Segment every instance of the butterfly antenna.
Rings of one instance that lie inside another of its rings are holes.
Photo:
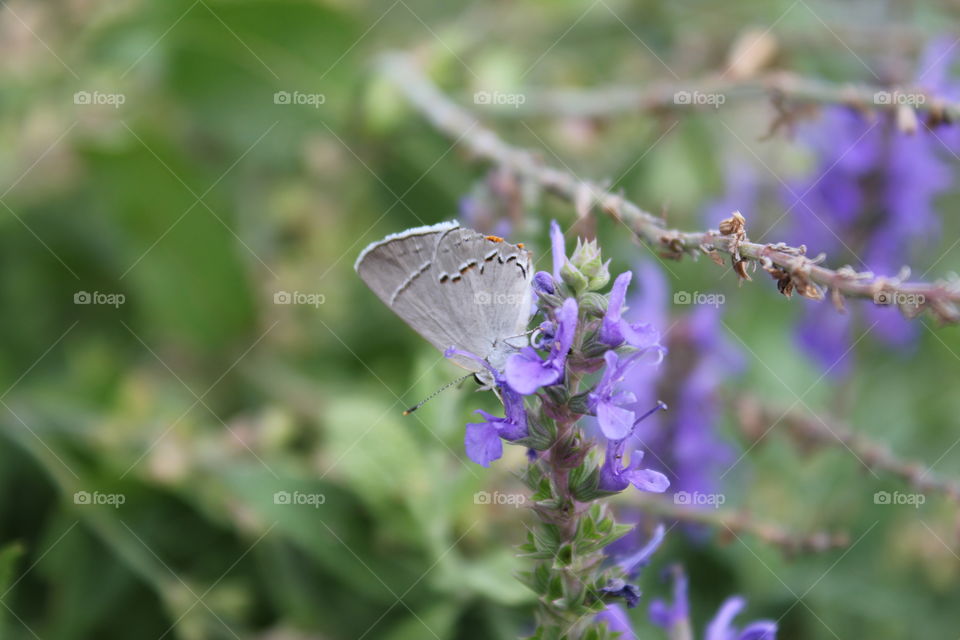
[[[407,416],[417,410],[429,401],[447,389],[462,382],[466,379],[474,375],[473,373],[468,373],[444,385],[426,398],[422,400],[414,406],[402,412],[402,415]]]

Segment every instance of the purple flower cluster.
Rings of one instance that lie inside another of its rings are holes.
[[[507,384],[516,392],[523,395],[533,394],[541,387],[556,384],[563,379],[567,355],[571,348],[577,327],[578,315],[578,307],[575,299],[567,298],[551,322],[546,323],[553,331],[550,349],[546,359],[542,359],[534,347],[528,346],[507,360],[505,371]]]
[[[568,258],[559,226],[552,224],[553,272],[535,273],[532,286],[537,302],[536,330],[529,344],[508,357],[501,371],[474,354],[451,348],[444,355],[475,359],[485,370],[504,406],[504,417],[478,410],[483,421],[467,424],[465,442],[467,457],[485,467],[503,455],[503,440],[529,447],[535,454],[525,479],[537,498],[546,535],[531,534],[523,552],[546,559],[523,579],[562,615],[568,602],[556,595],[571,566],[584,567],[583,585],[597,585],[569,599],[578,620],[603,606],[595,621],[627,638],[634,637],[625,608],[637,607],[642,595],[634,580],[665,538],[665,525],[657,525],[651,537],[636,549],[604,562],[621,530],[616,532],[613,518],[603,505],[591,502],[633,486],[642,492],[663,493],[672,485],[664,473],[643,466],[646,441],[656,442],[662,456],[682,471],[677,480],[691,490],[704,490],[722,448],[714,431],[716,386],[735,366],[736,355],[723,338],[716,311],[704,306],[675,323],[670,342],[677,346],[680,363],[659,369],[667,350],[654,323],[635,322],[628,317],[626,301],[633,273],[620,273],[607,294],[602,293],[611,277],[595,242],[580,242]],[[729,598],[706,630],[706,640],[774,640],[776,624],[758,621],[738,630],[732,622],[744,604],[741,598]],[[666,324],[666,288],[658,271],[646,266],[639,271],[642,291],[633,308],[660,325]],[[656,600],[649,605],[652,622],[668,628],[689,624],[685,577],[678,573],[673,604]],[[648,428],[667,405],[654,398],[658,383],[680,407],[668,430],[652,433]],[[584,436],[579,424],[584,417],[594,422],[596,442]]]
[[[879,276],[895,277],[903,266],[911,262],[917,248],[932,245],[940,225],[934,206],[935,198],[950,187],[953,177],[947,156],[960,146],[956,128],[930,128],[921,123],[917,131],[904,131],[892,114],[870,119],[850,108],[837,106],[824,109],[821,117],[798,128],[798,137],[813,153],[816,168],[808,177],[794,182],[784,189],[783,197],[792,220],[791,238],[836,257],[843,256],[856,268],[870,271]],[[801,347],[835,378],[845,377],[851,370],[850,348],[855,339],[857,321],[873,328],[871,333],[889,346],[906,349],[913,344],[917,329],[894,308],[854,302],[848,305],[849,313],[839,316],[828,301],[807,304],[796,336]],[[932,95],[954,98],[960,95],[960,85],[950,80],[952,39],[934,41],[921,57],[914,84]]]
[[[579,243],[573,257],[566,257],[563,237],[558,225],[552,222],[553,273],[537,272],[533,286],[543,318],[533,342],[509,357],[502,372],[474,355],[451,348],[445,353],[475,359],[490,372],[504,405],[505,417],[499,417],[478,409],[483,421],[466,425],[465,450],[472,461],[485,466],[502,456],[504,439],[513,443],[529,436],[528,417],[523,398],[537,396],[547,405],[555,404],[543,390],[562,386],[566,392],[576,394],[567,384],[570,376],[578,380],[602,368],[599,378],[591,388],[580,393],[583,413],[596,416],[605,446],[605,456],[599,472],[598,489],[617,493],[632,485],[643,491],[664,492],[670,483],[661,472],[640,467],[644,452],[633,448],[628,462],[624,460],[627,444],[644,418],[666,406],[661,403],[643,415],[636,413],[636,395],[623,387],[623,383],[633,370],[659,364],[666,350],[658,343],[659,335],[649,324],[627,322],[622,316],[631,273],[627,272],[617,277],[603,309],[583,310],[578,303],[577,294],[597,296],[594,292],[609,281],[608,263],[603,263],[595,243]],[[578,352],[577,361],[571,363],[571,353]],[[553,415],[561,410],[554,406]]]

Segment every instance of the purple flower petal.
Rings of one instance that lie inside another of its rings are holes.
[[[556,326],[554,338],[549,355],[546,360],[542,360],[533,347],[525,347],[520,353],[512,355],[506,362],[504,374],[508,385],[516,392],[525,395],[533,394],[539,387],[554,384],[563,377],[567,355],[573,343],[577,327],[578,311],[576,300],[568,297],[556,314]]]
[[[565,245],[563,233],[555,220],[552,220],[550,226],[550,233],[553,271],[553,278],[555,282],[561,282],[560,271],[562,266],[566,260],[565,249]]]
[[[499,380],[499,372],[483,358],[468,351],[458,349],[453,346],[450,346],[444,352],[444,357],[450,359],[456,357],[462,357],[476,362],[489,371],[494,380]]]
[[[664,474],[650,469],[631,469],[623,473],[624,477],[639,490],[654,493],[663,493],[670,486],[670,482]]]
[[[767,620],[753,622],[743,629],[736,640],[776,640],[776,635],[778,628],[775,622]]]
[[[620,440],[626,438],[632,429],[635,418],[634,412],[628,410],[617,406],[609,402],[600,402],[597,406],[596,411],[599,425],[604,436],[611,440]]]
[[[673,577],[673,601],[670,605],[664,599],[657,599],[651,602],[649,609],[650,622],[665,629],[671,629],[683,624],[689,624],[689,602],[687,592],[687,577],[680,566],[675,565],[672,569],[671,573]]]
[[[620,332],[624,340],[632,346],[643,350],[656,348],[659,352],[659,356],[657,360],[654,364],[658,364],[662,360],[665,349],[659,345],[660,334],[651,324],[645,323],[632,324],[625,322],[621,322],[620,328]]]
[[[649,541],[640,549],[635,553],[621,560],[617,563],[628,576],[634,576],[644,566],[649,563],[649,560],[662,543],[666,534],[666,528],[662,523],[657,525]]]
[[[562,358],[562,362],[565,362],[566,355],[572,346],[577,327],[578,311],[578,306],[576,300],[572,298],[567,298],[561,307],[558,312],[557,321],[558,322],[556,352],[551,354],[551,358]]]
[[[500,435],[505,439],[512,441],[528,436],[526,411],[522,396],[505,385],[501,385],[500,390],[505,410],[505,418],[500,429]]]
[[[651,601],[648,610],[648,616],[653,624],[662,628],[668,629],[674,626],[675,622],[673,611],[665,600],[658,598]]]
[[[501,457],[503,449],[498,431],[491,423],[471,423],[466,425],[465,442],[465,447],[467,455],[472,461],[485,467],[489,466],[491,462]]]
[[[552,384],[558,381],[561,376],[561,372],[555,369],[550,361],[543,361],[532,347],[525,347],[522,351],[509,357],[505,366],[505,377],[508,385],[519,394],[528,395],[536,392],[539,387]]]
[[[609,296],[607,310],[603,318],[599,334],[600,342],[610,346],[618,346],[625,340],[621,329],[622,321],[621,316],[627,288],[632,278],[632,271],[626,271],[618,276],[615,280]]]
[[[736,632],[732,625],[733,620],[746,605],[746,601],[741,596],[734,596],[729,598],[724,602],[716,615],[711,621],[706,629],[705,640],[735,640],[736,636]]]

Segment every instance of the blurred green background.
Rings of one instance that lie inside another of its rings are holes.
[[[375,70],[376,55],[393,48],[415,49],[434,80],[463,102],[485,87],[633,85],[709,74],[746,26],[767,30],[779,41],[778,65],[829,80],[875,82],[864,64],[909,68],[923,43],[959,17],[952,3],[628,2],[618,0],[480,3],[248,0],[5,0],[0,7],[0,302],[0,594],[1,638],[213,638],[328,639],[512,638],[530,629],[531,595],[512,578],[522,563],[513,554],[532,516],[523,509],[475,504],[476,491],[517,491],[524,453],[515,447],[489,471],[468,462],[462,451],[463,426],[477,405],[493,410],[493,400],[465,388],[443,394],[408,419],[399,413],[457,373],[374,297],[351,270],[359,250],[388,233],[457,216],[458,201],[487,175],[424,122]],[[730,593],[748,596],[750,617],[782,618],[780,638],[957,638],[960,573],[957,505],[932,493],[920,509],[874,505],[874,491],[910,490],[893,477],[874,478],[843,446],[802,455],[776,430],[726,479],[728,506],[800,533],[845,530],[854,544],[847,550],[793,558],[749,535],[671,536],[642,580],[645,597],[667,593],[659,569],[681,561],[689,571],[698,629]],[[856,373],[840,385],[828,381],[796,348],[790,330],[807,300],[781,298],[763,273],[746,286],[703,259],[669,264],[671,288],[725,293],[724,325],[746,355],[747,371],[730,379],[725,398],[746,390],[782,409],[801,401],[947,476],[959,476],[960,336],[925,319],[916,350],[898,354],[867,336],[855,347]],[[544,161],[587,178],[619,177],[612,186],[682,229],[701,229],[704,203],[723,194],[724,163],[747,162],[776,189],[776,176],[801,174],[810,160],[784,136],[761,141],[775,111],[760,99],[695,113],[626,116],[604,121],[528,116],[488,120],[510,141],[543,151]],[[510,233],[544,256],[546,223],[552,216],[569,228],[574,208],[545,196],[528,198],[527,219]],[[930,278],[958,269],[956,193],[938,199],[944,227],[939,246],[917,258],[916,275],[937,261]],[[617,272],[650,255],[604,219],[596,231]],[[765,229],[784,212],[773,199],[746,213],[752,228]],[[728,410],[721,419],[725,435],[741,451],[749,446]],[[636,610],[641,637],[664,637]],[[309,97],[286,105],[276,92]]]

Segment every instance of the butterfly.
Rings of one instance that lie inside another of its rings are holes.
[[[355,262],[355,270],[372,291],[408,325],[436,348],[445,352],[452,346],[456,351],[449,357],[454,363],[472,372],[484,383],[492,384],[492,375],[481,363],[461,353],[466,352],[485,360],[494,370],[502,370],[508,356],[527,344],[525,334],[531,311],[533,266],[530,253],[520,244],[511,244],[496,236],[490,236],[462,227],[454,220],[433,225],[414,228],[389,236],[366,247]]]

